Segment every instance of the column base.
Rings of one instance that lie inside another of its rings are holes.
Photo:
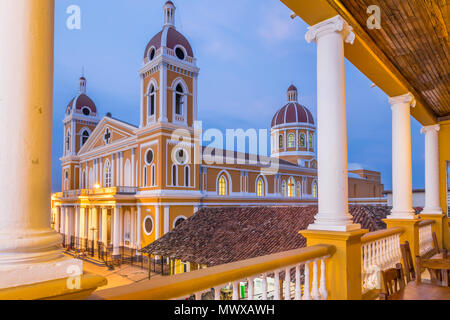
[[[362,225],[358,224],[349,224],[340,226],[332,225],[328,225],[315,223],[310,225],[309,224],[308,230],[325,231],[326,231],[346,232],[360,230]]]
[[[94,291],[99,287],[107,285],[107,279],[101,276],[89,274],[84,274],[80,276],[79,283],[80,284],[79,289],[69,289],[67,284],[70,279],[66,278],[20,286],[12,288],[0,289],[0,300],[78,300],[82,300],[88,298],[91,294]]]
[[[443,215],[443,210],[440,208],[425,208],[421,211],[420,215]]]
[[[82,274],[83,270],[83,262],[80,260],[69,258],[62,255],[59,259],[52,260],[38,263],[20,264],[12,264],[0,266],[0,289],[15,287],[54,280],[66,278],[78,274]]]
[[[298,232],[307,239],[307,246],[322,244],[334,245],[335,251],[330,258],[326,260],[326,281],[330,300],[362,300],[362,294],[361,256],[361,237],[370,231],[364,229],[360,229],[355,231],[343,232],[317,230],[305,230]]]

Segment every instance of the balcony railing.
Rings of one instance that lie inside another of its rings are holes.
[[[169,279],[163,278],[105,290],[97,292],[91,299],[125,300],[129,299],[136,300],[158,300],[181,299],[195,296],[196,299],[201,299],[204,292],[213,293],[214,300],[221,300],[221,289],[232,284],[232,300],[242,299],[254,300],[258,297],[263,300],[273,299],[278,300],[282,299],[287,300],[325,300],[329,297],[326,283],[325,260],[334,253],[336,247],[329,245],[317,245],[313,246],[275,254],[208,268],[174,276]],[[243,298],[239,293],[239,283],[246,283],[247,294]],[[260,293],[255,292],[255,279],[262,284]],[[273,279],[273,290],[268,288],[268,278]]]
[[[81,189],[64,191],[55,195],[64,198],[70,198],[82,196],[106,195],[114,195],[118,194],[123,195],[133,195],[137,193],[138,187],[119,186],[115,187],[104,188],[92,189]]]
[[[419,223],[419,248],[420,256],[422,257],[426,257],[430,254],[429,253],[433,251],[434,247],[433,246],[432,225],[434,224],[434,220],[424,220],[420,222]]]
[[[362,289],[363,293],[367,292],[374,289],[379,289],[380,281],[380,271],[395,267],[396,264],[401,262],[400,237],[404,230],[400,227],[392,228],[369,233],[362,237],[362,248],[361,252],[362,256]]]

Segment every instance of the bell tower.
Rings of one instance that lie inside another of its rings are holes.
[[[162,30],[153,37],[147,45],[144,55],[143,66],[139,71],[141,79],[141,111],[140,128],[147,128],[157,124],[172,124],[179,127],[192,128],[197,118],[197,81],[199,72],[191,45],[184,35],[177,31],[175,25],[175,17],[176,7],[172,1],[167,1],[163,7],[164,23]]]

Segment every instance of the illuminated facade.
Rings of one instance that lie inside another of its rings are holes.
[[[141,80],[140,125],[134,126],[114,118],[109,114],[100,120],[96,104],[88,96],[86,78],[80,78],[79,93],[67,106],[64,122],[64,151],[62,160],[62,192],[52,195],[52,220],[54,228],[69,238],[79,239],[76,245],[83,246],[84,240],[113,247],[113,256],[118,256],[122,247],[140,249],[167,233],[202,207],[316,205],[318,195],[316,149],[316,127],[311,111],[299,104],[298,89],[291,85],[287,93],[287,104],[275,113],[271,126],[271,157],[257,157],[254,162],[251,155],[217,150],[211,152],[200,146],[200,135],[194,126],[197,119],[197,86],[199,70],[193,50],[187,39],[175,29],[175,5],[169,1],[164,5],[164,25],[162,30],[152,38],[146,47],[142,67],[139,71]],[[349,176],[351,203],[384,204],[379,173],[360,169]],[[277,172],[268,172],[266,163],[276,163]]]

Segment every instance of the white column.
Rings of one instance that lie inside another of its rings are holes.
[[[168,233],[170,230],[170,206],[164,206],[164,235]]]
[[[123,154],[124,156],[123,152],[121,152],[119,153],[120,159],[120,186],[123,186],[124,184],[124,177],[123,160]]]
[[[156,206],[155,207],[155,240],[158,240],[160,237],[160,229],[161,231],[160,224],[160,206],[158,205]]]
[[[66,207],[63,207],[62,205],[61,210],[61,222],[59,228],[60,228],[59,231],[61,234],[65,234],[65,225],[66,221],[65,217],[66,213]]]
[[[355,36],[351,28],[339,15],[310,27],[306,35],[307,42],[315,41],[317,45],[317,87],[318,95],[317,116],[318,148],[317,152],[318,170],[318,182],[319,194],[318,205],[319,209],[315,223],[308,227],[312,230],[347,231],[359,229],[361,225],[353,223],[352,218],[348,211],[348,173],[345,84],[344,51],[344,42],[352,44]]]
[[[131,153],[132,153],[131,156],[131,186],[134,187],[136,186],[135,181],[135,153],[136,149],[134,148],[132,148]]]
[[[101,157],[99,160],[99,182],[100,186],[104,187],[103,174],[103,160]]]
[[[112,154],[111,157],[111,184],[114,188],[116,186],[115,181],[116,181],[115,178],[116,174],[115,165],[115,154]]]
[[[401,96],[390,98],[389,103],[391,104],[392,114],[392,175],[393,181],[392,185],[393,197],[393,208],[388,219],[415,219],[415,212],[412,206],[412,167],[411,144],[411,117],[410,108],[415,106],[415,100],[411,93],[409,93]]]
[[[75,208],[75,236],[76,238],[80,238],[80,208],[81,207],[77,206]]]
[[[61,221],[60,216],[61,218],[61,207],[59,206],[57,206],[55,212],[55,223],[54,227],[55,231],[60,232],[60,227]]]
[[[105,247],[108,245],[108,209],[106,208],[102,208],[102,224],[101,228],[102,232],[101,231],[102,242]]]
[[[119,206],[115,206],[113,210],[114,210],[114,219],[113,224],[114,228],[113,239],[113,256],[119,256],[120,254],[120,215],[121,207]]]
[[[140,102],[140,128],[144,127],[144,90],[144,76],[142,73],[140,76],[141,84],[141,88],[140,95],[141,93]]]
[[[0,263],[0,288],[29,284],[67,277],[67,266],[71,264],[79,265],[81,269],[81,264],[65,257],[57,247],[61,242],[61,236],[50,227],[51,200],[51,175],[53,103],[53,66],[54,0],[46,0],[40,1],[24,0],[22,1],[0,1],[0,41],[2,45],[0,52],[0,109],[3,113],[0,117],[0,148],[2,152],[0,158]]]
[[[439,148],[438,133],[440,129],[440,125],[433,125],[431,126],[426,126],[422,128],[421,132],[425,134],[425,207],[421,213],[424,214],[442,214],[442,209],[440,203],[440,188],[439,165]]]
[[[97,207],[93,207],[92,212],[92,229],[91,233],[93,233],[93,239],[92,239],[94,242],[94,248],[97,248],[97,244],[99,239],[99,222],[98,224],[99,218],[98,209]]]
[[[137,214],[136,233],[136,240],[137,248],[138,250],[141,249],[141,231],[142,227],[141,214],[141,207],[139,204],[137,207]],[[140,256],[142,254],[138,251],[136,256]]]
[[[79,236],[81,240],[81,248],[84,248],[84,239],[86,239],[86,225],[87,221],[86,216],[86,207],[80,207],[80,236]]]
[[[167,107],[166,109],[167,103],[167,64],[163,62],[162,65],[160,72],[160,104],[159,117],[158,121],[161,122],[166,122],[168,121],[167,116]]]

